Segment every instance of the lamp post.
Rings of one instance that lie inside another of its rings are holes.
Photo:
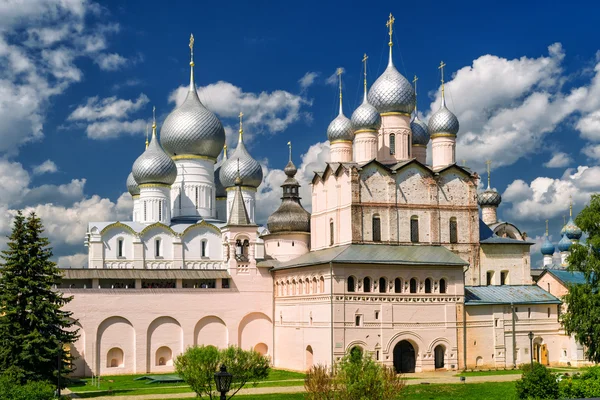
[[[227,400],[226,394],[230,389],[232,378],[232,374],[228,373],[224,364],[220,365],[220,371],[214,374],[214,378],[216,386],[217,391],[220,392],[220,400]]]
[[[530,352],[531,366],[532,371],[533,369],[533,343],[534,333],[530,331],[528,334],[528,335],[530,342]]]

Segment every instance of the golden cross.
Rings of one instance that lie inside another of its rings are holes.
[[[415,74],[414,77],[412,81],[414,83],[415,95],[416,95],[417,88],[417,84],[418,78]]]
[[[194,66],[193,55],[194,37],[192,33],[190,36],[189,46],[191,54],[191,58],[190,65]]]
[[[149,127],[147,123],[146,128],[146,143],[145,141],[146,148],[148,147],[149,143]]]
[[[365,53],[363,57],[362,61],[364,65],[364,90],[366,94],[367,88],[367,62],[366,64],[368,57],[366,53]]]
[[[547,237],[549,232],[548,225],[549,220],[547,218],[546,220],[546,235]]]
[[[243,132],[243,114],[244,116],[243,112],[240,112],[239,115],[239,121],[240,125],[239,132],[241,135]]]
[[[571,218],[572,216],[572,205],[573,207],[572,195],[570,195],[569,198],[570,199],[569,204],[569,214]]]
[[[488,181],[488,188],[490,185],[490,177],[491,165],[492,161],[490,160],[488,160],[484,163],[487,165]]]
[[[289,150],[289,160],[291,163],[292,159],[292,145],[291,141],[288,141],[287,146],[288,144]]]
[[[437,68],[441,70],[441,78],[442,86],[444,83],[444,67],[447,65],[442,61],[441,60],[439,67]]]
[[[153,123],[152,127],[155,128],[156,128],[156,122],[155,113],[155,109],[156,109],[154,105],[153,107]]]
[[[390,48],[393,44],[392,40],[393,30],[393,25],[395,21],[395,19],[392,14],[391,12],[385,26],[389,28],[389,35],[390,39],[389,44]]]
[[[341,76],[343,72],[343,68],[338,68],[336,72],[339,77],[339,82],[340,100],[340,108],[341,110],[342,92],[342,80]]]

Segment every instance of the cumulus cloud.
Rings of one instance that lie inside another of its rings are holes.
[[[56,165],[53,161],[48,159],[41,164],[33,167],[33,174],[36,175],[40,175],[48,173],[54,173],[58,171],[58,169]]]
[[[115,71],[120,69],[128,63],[128,59],[116,53],[110,53],[108,54],[100,54],[95,58],[95,62],[99,65],[100,69],[107,71]]]
[[[588,144],[587,146],[582,149],[582,153],[588,157],[595,160],[600,160],[600,145],[594,145]]]
[[[571,157],[567,154],[563,152],[558,152],[554,153],[550,160],[543,164],[545,167],[550,168],[563,168],[569,165],[572,161]]]
[[[319,72],[307,72],[303,77],[299,79],[299,83],[302,90],[306,90],[308,87],[312,86],[317,78],[320,74]]]

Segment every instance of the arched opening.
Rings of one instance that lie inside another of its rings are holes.
[[[500,280],[500,285],[507,285],[508,283],[508,271],[501,271]]]
[[[311,346],[309,344],[306,348],[305,363],[305,368],[306,370],[310,370],[312,368],[313,364],[313,350]]]
[[[483,358],[480,356],[479,355],[476,359],[476,367],[481,367],[483,364]]]
[[[457,233],[457,221],[456,217],[451,217],[449,221],[449,237],[450,243],[456,243],[458,242]]]
[[[439,293],[444,294],[446,293],[447,287],[446,280],[442,278],[439,282]]]
[[[355,279],[353,276],[349,276],[347,279],[347,291],[350,292],[355,292],[355,286],[356,284]]]
[[[395,138],[395,134],[391,133],[389,137],[390,143],[390,155],[394,155],[395,153],[395,145],[396,147]]]
[[[157,349],[155,357],[155,365],[158,366],[172,365],[172,352],[170,348],[166,346],[162,346]]]
[[[435,365],[435,369],[440,369],[445,368],[445,359],[444,361],[445,353],[445,348],[442,344],[435,346],[434,351]]]
[[[268,353],[268,346],[264,343],[259,343],[255,345],[254,350],[260,354],[264,356],[265,355]]]
[[[324,293],[325,292],[325,288],[324,277],[320,277],[319,282],[319,291],[320,293]]]
[[[161,255],[161,239],[157,238],[156,240],[155,238],[155,257],[160,257]]]
[[[351,359],[352,360],[356,360],[362,358],[363,353],[363,349],[359,346],[353,346],[350,350],[349,354]]]
[[[415,348],[413,346],[409,341],[403,340],[396,344],[393,350],[393,359],[394,367],[397,373],[415,373],[416,358],[415,354],[416,354]]]
[[[119,257],[123,257],[123,252],[124,240],[123,238],[119,238],[117,242],[117,256]]]
[[[487,271],[486,276],[486,285],[488,285],[488,286],[493,284],[493,278],[494,272],[492,271]]]
[[[397,293],[401,293],[402,283],[400,278],[396,278],[394,281],[394,292]]]
[[[112,368],[123,367],[124,365],[124,355],[122,349],[118,348],[119,347],[115,347],[110,349],[107,353],[107,366],[108,368]]]
[[[432,282],[430,278],[427,278],[425,281],[425,293],[431,293],[432,291]]]
[[[317,282],[316,277],[313,277],[312,282],[312,289],[311,293],[315,294],[316,292],[317,294]]]
[[[330,220],[330,245],[333,245],[334,243],[334,225],[333,220]]]
[[[202,240],[201,243],[201,257],[208,257],[207,248],[207,240]]]
[[[372,233],[373,241],[376,242],[380,242],[381,240],[381,220],[379,216],[380,215],[374,215],[372,219]]]
[[[366,292],[371,292],[371,281],[369,277],[365,277],[363,281],[363,291]]]
[[[387,284],[386,279],[383,277],[382,276],[379,280],[379,291],[380,293],[384,293],[386,292],[386,288]]]
[[[414,215],[411,217],[410,226],[410,234],[411,242],[414,243],[418,243],[419,241],[419,223],[418,216]]]
[[[410,293],[417,293],[417,280],[415,278],[411,278],[410,283]]]

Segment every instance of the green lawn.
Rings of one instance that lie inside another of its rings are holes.
[[[406,387],[400,399],[405,400],[414,400],[412,399],[427,400],[431,399],[440,400],[454,400],[458,399],[465,400],[481,400],[494,399],[511,400],[516,398],[515,393],[515,382],[489,382],[487,383],[431,385],[411,385]]]
[[[500,370],[478,371],[470,371],[462,372],[453,376],[463,376],[467,377],[472,376],[482,376],[501,375],[522,374],[522,370],[518,369],[513,369],[515,370]]]

